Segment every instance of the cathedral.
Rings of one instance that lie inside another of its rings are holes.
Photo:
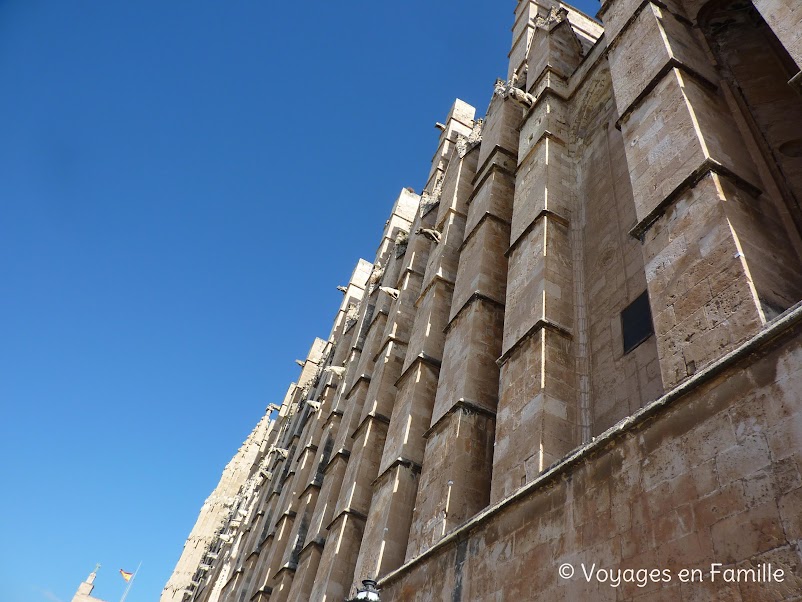
[[[372,261],[357,261],[327,339],[316,339],[281,404],[271,404],[204,504],[160,602],[535,601],[801,600],[802,582],[802,3],[798,0],[604,0],[595,19],[558,0],[517,0],[507,75],[488,86],[489,106],[485,114],[457,99],[443,120],[426,187],[399,191]]]

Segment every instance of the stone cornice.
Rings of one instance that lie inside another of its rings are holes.
[[[672,72],[676,69],[680,71],[699,83],[705,88],[712,92],[717,91],[717,86],[703,75],[675,58],[672,58],[667,61],[638,95],[620,114],[619,118],[616,122],[615,127],[619,130],[621,130],[622,125],[628,121],[632,113],[639,108],[642,103],[647,99],[658,85]]]
[[[451,408],[435,421],[433,425],[423,433],[423,437],[427,439],[444,424],[449,417],[460,411],[466,411],[472,413],[478,414],[495,419],[496,413],[489,409],[474,402],[461,398],[453,404]]]
[[[630,235],[642,241],[644,235],[651,227],[669,208],[680,196],[692,188],[707,176],[713,174],[727,178],[740,188],[752,196],[757,198],[762,194],[761,190],[726,167],[713,159],[708,158],[676,187],[646,216],[629,231]]]
[[[330,469],[338,459],[347,462],[351,454],[350,450],[341,447],[338,451],[333,454],[329,461],[326,465],[323,471],[324,475],[328,473]]]
[[[503,312],[505,307],[505,303],[497,300],[479,291],[475,291],[461,306],[457,312],[453,315],[444,329],[444,333],[448,333],[459,318],[471,305],[477,301],[485,302]]]
[[[481,225],[488,220],[492,220],[510,227],[511,222],[500,217],[489,211],[485,211],[485,212],[468,233],[459,248],[459,252],[461,253],[467,245],[467,244],[479,230]]]
[[[367,521],[367,515],[361,512],[350,507],[348,507],[336,514],[329,524],[326,526],[326,530],[330,532],[333,526],[342,518],[346,516],[351,516],[356,519],[362,521],[363,523]]]
[[[509,258],[517,247],[526,237],[540,221],[549,218],[553,220],[566,228],[570,226],[569,220],[562,216],[548,209],[542,209],[532,220],[529,224],[512,243],[504,255]]]
[[[504,154],[516,161],[517,161],[517,149],[514,151],[509,150],[499,145],[495,145],[490,153],[481,166],[478,167],[475,175],[471,183],[476,187],[477,182],[479,182],[485,179],[484,175],[485,169],[497,169],[505,173],[513,174],[509,171],[503,168],[500,164],[492,162],[496,154]],[[469,196],[468,205],[471,202],[473,195]]]
[[[420,352],[413,360],[402,372],[395,384],[397,389],[404,379],[405,380],[408,375],[412,373],[414,367],[420,364],[427,365],[439,372],[441,365],[441,360],[429,356],[423,352]]]
[[[408,468],[415,474],[419,474],[422,470],[422,465],[410,459],[402,457],[398,457],[389,465],[385,469],[380,471],[379,475],[373,480],[372,485],[374,487],[378,484],[396,467],[401,466]]]
[[[505,351],[497,361],[497,365],[500,367],[512,356],[521,345],[542,330],[549,330],[569,339],[573,338],[571,331],[566,327],[546,318],[541,318],[513,343],[513,345]]]
[[[362,420],[351,435],[352,439],[356,440],[361,431],[365,429],[369,422],[374,422],[389,425],[390,421],[390,418],[382,414],[375,412],[369,412]]]

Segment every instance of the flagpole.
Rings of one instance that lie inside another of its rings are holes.
[[[140,562],[136,570],[129,581],[120,601],[120,602],[124,602],[132,586],[136,576],[140,568],[141,568],[142,562]]]

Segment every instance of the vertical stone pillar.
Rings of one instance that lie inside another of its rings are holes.
[[[670,389],[759,331],[769,316],[784,304],[776,295],[788,286],[769,259],[772,251],[792,248],[787,235],[777,224],[776,208],[761,192],[762,183],[724,97],[708,52],[684,14],[684,1],[674,0],[659,4],[648,2],[638,6],[624,0],[608,0],[603,6],[611,74],[629,166],[638,223],[632,232],[642,240],[647,283],[654,321],[661,372],[666,389]]]
[[[287,490],[286,497],[282,496],[279,502],[282,512],[277,529],[278,534],[273,543],[265,581],[272,591],[271,600],[282,600],[282,596],[276,594],[276,589],[282,589],[285,595],[296,567],[297,561],[299,531],[304,530],[304,518],[308,526],[308,516],[299,512],[309,501],[309,483],[318,450],[317,446],[309,444],[299,452],[294,478],[284,486]]]
[[[325,422],[322,453],[331,445],[330,455],[326,463],[321,463],[322,479],[303,547],[300,553],[295,577],[287,599],[300,601],[309,600],[327,535],[329,525],[334,513],[334,507],[338,498],[350,454],[350,441],[346,439],[348,446],[344,448],[340,439],[345,393],[348,382],[347,374],[332,403],[327,405],[328,416]],[[346,325],[346,333],[351,333],[352,346],[348,346],[347,353],[350,360],[345,362],[355,373],[361,355],[358,345],[364,319],[373,313],[367,311],[370,306],[366,297],[363,304],[361,319],[355,323]]]
[[[324,371],[318,399],[312,401],[320,404],[311,428],[310,446],[314,445],[315,457],[311,464],[316,470],[313,478],[307,472],[297,486],[302,490],[299,501],[300,519],[295,521],[291,532],[280,545],[274,542],[272,548],[279,548],[271,553],[271,568],[264,577],[264,589],[273,599],[282,600],[288,599],[291,594],[291,588],[299,563],[302,569],[301,584],[310,578],[307,574],[308,563],[300,563],[303,550],[307,548],[306,539],[310,536],[316,544],[321,539],[317,530],[309,529],[314,523],[314,514],[322,481],[332,451],[334,438],[339,430],[342,411],[336,407],[346,388],[349,379],[328,368]],[[367,304],[364,305],[358,325],[353,322],[353,305],[338,315],[332,336],[342,332],[340,343],[335,349],[330,366],[337,370],[343,369],[342,364],[356,367],[360,356],[351,349],[351,343],[356,343],[362,330],[361,326],[369,315]],[[283,564],[280,570],[276,570],[275,559],[280,550]],[[348,357],[353,363],[347,362]],[[296,510],[295,518],[299,517]]]
[[[489,500],[496,407],[498,402],[499,370],[496,361],[501,353],[507,267],[506,251],[508,247],[518,141],[518,128],[522,115],[522,108],[495,95],[492,101],[483,126],[481,146],[472,150],[479,171],[474,173],[465,204],[467,211],[465,233],[458,250],[459,262],[445,338],[443,358],[429,430],[425,433],[426,447],[406,557],[411,558],[428,548],[445,534],[485,507]]]
[[[573,272],[569,225],[572,218],[573,194],[569,187],[572,175],[568,149],[564,99],[560,89],[582,57],[581,46],[563,12],[554,12],[537,19],[527,63],[527,84],[538,95],[524,98],[524,103],[530,105],[520,132],[514,203],[512,212],[502,353],[500,359],[500,397],[498,406],[491,492],[491,503],[509,495],[563,456],[579,442],[577,425],[578,415],[573,342]]]
[[[245,561],[242,568],[249,578],[248,584],[242,587],[247,590],[245,597],[249,601],[257,584],[256,574],[262,548],[260,544],[261,535],[265,529],[265,507],[267,502],[270,483],[263,472],[260,476],[261,488],[256,505],[256,511],[249,516],[248,535],[244,545]]]
[[[286,449],[287,455],[273,470],[275,484],[268,503],[267,521],[266,525],[268,532],[265,542],[260,551],[258,563],[255,572],[255,577],[251,584],[256,587],[256,591],[268,595],[272,590],[271,582],[280,566],[284,550],[289,540],[296,514],[296,493],[293,486],[296,479],[296,465],[293,461],[298,450],[297,437],[292,437],[297,440]],[[305,465],[309,463],[310,450],[300,450]]]
[[[322,525],[328,532],[311,592],[310,599],[330,600],[343,598],[350,582],[369,503],[369,487],[377,469],[379,452],[383,446],[387,419],[376,411],[378,395],[387,391],[386,379],[381,376],[388,364],[383,359],[393,354],[392,345],[388,345],[384,335],[389,316],[396,303],[391,294],[395,288],[401,298],[405,288],[413,285],[402,268],[409,230],[419,203],[419,197],[406,190],[399,199],[386,229],[388,235],[379,252],[376,262],[385,269],[381,277],[376,273],[370,298],[375,308],[366,314],[363,321],[368,323],[357,368],[353,376],[347,376],[344,411],[335,445],[343,462],[339,462],[344,470],[337,497],[328,497],[325,503],[334,507],[333,517],[330,523]]]
[[[242,499],[232,509],[232,519],[229,524],[229,528],[235,527],[237,531],[237,540],[232,547],[232,554],[229,560],[236,566],[233,578],[226,586],[223,592],[224,596],[231,599],[239,599],[244,596],[250,597],[249,591],[255,579],[255,571],[259,558],[259,551],[255,544],[258,534],[255,529],[263,515],[260,510],[265,500],[264,491],[269,488],[269,484],[260,466],[250,478],[237,497]]]
[[[464,237],[467,202],[476,168],[477,152],[467,154],[469,140],[477,141],[478,127],[474,132],[473,121],[470,130],[455,116],[457,108],[466,106],[459,100],[446,122],[445,137],[453,140],[454,133],[461,131],[450,151],[446,169],[434,196],[425,194],[419,219],[412,231],[419,232],[424,248],[414,254],[426,261],[420,296],[414,300],[416,312],[410,314],[411,333],[403,368],[397,384],[399,390],[393,410],[379,474],[374,483],[373,499],[354,577],[354,585],[400,566],[404,558],[417,485],[417,473],[422,462],[425,442],[422,435],[429,425],[437,382],[439,365],[443,356],[444,330],[447,323],[458,263],[459,249]],[[440,201],[426,203],[427,199]]]
[[[333,376],[329,375],[324,381],[317,401],[320,405],[311,428],[315,439],[309,441],[308,448],[317,450],[310,470],[297,485],[300,493],[296,519],[284,553],[282,571],[277,574],[277,581],[272,586],[271,600],[280,601],[290,599],[297,579],[303,584],[308,568],[309,552],[314,549],[314,544],[311,548],[306,544],[325,474],[325,470],[330,461],[334,446],[334,438],[339,425],[340,414],[331,411],[336,393]],[[342,342],[342,349],[347,348],[351,337],[344,336]],[[332,364],[337,361],[339,354],[335,353]]]
[[[216,563],[219,567],[210,578],[214,580],[213,586],[204,601],[212,602],[239,595],[243,588],[250,588],[251,582],[260,580],[258,571],[264,567],[265,556],[254,558],[247,544],[249,539],[248,534],[240,529],[244,517],[239,515],[244,503],[251,499],[254,479],[258,479],[255,466],[250,477],[235,496],[227,500],[227,504],[231,509],[227,523],[220,536],[223,543],[219,553],[223,561]],[[260,473],[262,468],[272,464],[276,473],[281,472],[281,477],[271,483],[271,494],[268,498],[268,504],[272,507],[278,496],[278,491],[289,475],[289,464],[278,450],[290,440],[293,430],[292,425],[297,424],[297,403],[304,390],[295,383],[291,383],[279,411],[279,417],[284,419],[281,427],[272,439],[270,448],[260,447],[260,452],[266,456],[258,467]],[[322,361],[322,341],[316,338],[306,362],[316,364]],[[307,385],[314,377],[315,371],[310,369],[301,375],[299,381]],[[256,570],[246,577],[244,570],[245,561]],[[272,523],[267,523],[268,530]],[[266,546],[259,546],[260,551]]]
[[[306,362],[299,382],[305,386],[293,390],[293,396],[298,391],[296,421],[285,435],[284,443],[293,454],[300,447],[299,459],[293,463],[291,456],[275,468],[271,477],[276,483],[268,498],[262,503],[260,522],[264,525],[257,536],[254,553],[260,559],[253,573],[259,577],[250,581],[246,598],[272,596],[276,599],[286,598],[297,561],[296,556],[305,539],[304,527],[309,524],[309,515],[314,508],[315,487],[319,487],[320,463],[326,464],[319,455],[331,452],[331,445],[326,445],[330,438],[324,440],[323,448],[319,450],[329,422],[323,419],[332,407],[340,380],[334,373],[320,372],[322,362],[318,360],[314,371],[306,375]],[[320,359],[329,358],[331,365],[339,366],[347,356],[354,333],[353,314],[364,293],[371,267],[369,262],[360,259],[347,286],[327,344],[320,346]],[[307,393],[315,377],[318,381],[313,392]],[[319,405],[316,410],[307,400]],[[313,466],[316,474],[310,478]],[[300,520],[295,520],[300,510]]]
[[[339,418],[335,413],[334,420],[328,420],[336,394],[338,381],[332,373],[324,372],[305,409],[309,414],[301,439],[302,450],[291,489],[293,498],[292,503],[296,515],[284,551],[276,550],[275,554],[281,553],[281,562],[276,572],[269,577],[272,602],[283,602],[289,598],[301,555],[307,537],[323,478],[323,472],[330,459],[334,444],[334,439],[330,431],[334,424],[339,424]],[[361,259],[344,293],[344,297],[329,339],[335,343],[330,365],[340,366],[346,357],[354,332],[353,327],[347,332],[349,312],[355,302],[361,301],[370,271],[371,264]]]
[[[352,515],[351,520],[365,519],[372,511],[373,483],[377,476],[396,395],[396,382],[401,372],[419,291],[428,250],[422,237],[413,233],[410,237],[407,255],[398,283],[399,297],[392,306],[384,334],[384,342],[378,355],[368,392],[368,396],[362,411],[361,423],[354,434],[354,444],[346,475],[345,482],[353,484],[346,498],[341,496],[337,509],[348,508]],[[343,591],[347,594],[349,586],[353,580],[354,568],[357,562],[357,553],[364,542],[364,537],[360,537],[360,541],[354,542],[353,554],[350,558],[344,555],[342,559],[348,578]],[[364,526],[360,526],[360,532],[364,533]]]
[[[396,405],[389,407],[391,415],[388,421],[392,429],[388,433],[387,425],[383,430],[384,440],[378,455],[371,455],[376,462],[374,473],[372,472],[370,481],[364,483],[367,487],[360,492],[365,495],[366,507],[371,509],[371,524],[365,526],[368,530],[356,547],[359,559],[355,554],[348,580],[342,593],[347,596],[348,588],[354,583],[359,583],[359,571],[363,569],[357,566],[357,561],[363,566],[366,562],[365,554],[370,554],[369,550],[376,550],[375,543],[376,517],[384,515],[386,509],[382,499],[376,500],[374,489],[376,482],[383,480],[386,467],[382,453],[387,445],[393,443],[398,426],[394,421],[399,403],[403,403],[405,390],[402,384],[403,374],[407,367],[404,361],[398,371],[398,375],[393,385],[398,388],[394,400]],[[407,309],[407,317],[411,320],[414,313],[414,306],[419,294],[423,277],[423,271],[429,252],[430,242],[419,235],[413,235],[410,257],[416,259],[414,268],[410,267],[409,273],[414,275],[416,285],[404,299]],[[418,218],[412,227],[416,229],[422,225],[433,226],[434,223],[422,222]],[[415,336],[414,331],[407,336],[411,339]],[[405,329],[409,332],[411,324],[408,323]],[[407,357],[411,346],[406,345]]]
[[[272,545],[276,537],[274,518],[280,493],[278,489],[278,475],[281,465],[273,467],[271,485],[265,499],[263,512],[262,527],[258,535],[258,543],[255,550],[257,556],[253,570],[253,580],[250,588],[251,598],[257,602],[261,602],[269,597],[270,590],[266,583],[266,573],[270,556],[273,549]]]
[[[539,13],[547,12],[552,6],[559,3],[550,0],[518,0],[515,12],[515,20],[512,30],[512,44],[509,56],[507,79],[511,79],[514,73],[523,73],[522,67],[525,65],[535,27],[535,22]]]
[[[264,595],[269,595],[273,578],[280,568],[283,555],[293,529],[298,501],[298,483],[303,481],[310,468],[316,449],[314,445],[304,444],[304,434],[310,429],[309,418],[311,413],[306,401],[310,391],[319,381],[320,370],[331,349],[331,343],[316,338],[306,360],[303,364],[298,386],[292,388],[289,403],[286,399],[281,411],[290,417],[289,426],[274,448],[273,453],[282,460],[274,466],[272,480],[274,484],[266,505],[265,529],[267,536],[255,550],[258,560],[248,558],[253,570],[248,570],[248,578],[244,580],[238,578],[235,587],[225,596],[236,598],[243,592],[250,595],[253,590]]]
[[[320,522],[315,520],[322,487],[331,483],[326,481],[326,470],[330,463],[334,445],[334,436],[339,425],[339,415],[333,414],[327,421],[327,425],[323,433],[322,442],[318,449],[318,457],[316,461],[317,470],[313,478],[301,496],[302,500],[302,518],[295,536],[295,544],[293,552],[297,552],[297,559],[291,558],[287,561],[296,563],[294,579],[285,599],[301,601],[308,600],[311,592],[311,582],[317,570],[323,540],[314,526]]]

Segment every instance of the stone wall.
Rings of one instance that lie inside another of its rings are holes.
[[[572,454],[512,496],[477,516],[425,553],[381,581],[382,600],[432,601],[432,592],[444,592],[442,599],[481,601],[514,600],[798,600],[802,585],[802,406],[799,402],[802,378],[802,308],[797,308],[780,322],[677,389],[635,413]],[[731,583],[711,573],[711,563],[721,563],[724,568],[747,568],[769,563],[785,572],[782,583]],[[581,565],[609,570],[651,569],[670,570],[670,581],[661,573],[657,581],[640,587],[636,581],[615,587],[597,577],[586,579]],[[702,569],[702,581],[682,583],[681,569]],[[573,578],[563,580],[557,570],[566,562],[575,568]]]
[[[802,588],[802,451],[800,301],[802,294],[802,149],[799,36],[802,14],[783,2],[763,0],[604,0],[599,23],[559,0],[519,0],[516,7],[508,74],[495,83],[486,115],[457,99],[444,120],[422,193],[404,188],[393,206],[372,264],[361,260],[348,286],[328,340],[317,342],[285,398],[277,423],[248,471],[235,478],[236,502],[213,531],[201,557],[186,553],[178,567],[192,582],[168,589],[185,600],[234,602],[339,601],[355,595],[362,579],[379,578],[382,600],[794,600]],[[782,583],[727,583],[711,564],[743,569],[769,563],[785,573]],[[650,583],[608,583],[618,570],[658,570]],[[641,333],[625,346],[634,323],[625,312],[640,298]],[[695,583],[680,583],[682,569],[694,571]],[[560,565],[573,567],[573,578],[560,578]]]

